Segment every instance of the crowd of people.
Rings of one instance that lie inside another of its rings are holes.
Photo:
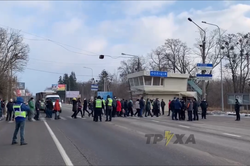
[[[84,117],[86,113],[90,116],[92,116],[94,121],[98,122],[98,118],[102,122],[102,115],[106,116],[106,121],[111,121],[113,117],[118,117],[137,116],[142,118],[143,116],[147,117],[148,116],[152,116],[150,117],[164,115],[166,103],[163,99],[160,102],[159,98],[151,99],[147,98],[145,101],[143,97],[136,100],[135,103],[131,100],[121,99],[114,97],[112,99],[108,95],[106,100],[105,100],[99,96],[91,100],[84,99],[83,104],[80,98],[73,98],[72,103],[72,109],[73,113],[71,117],[76,119],[78,114],[80,113],[82,118]],[[168,113],[168,117],[172,112],[172,120],[186,120],[186,111],[188,116],[187,119],[188,121],[199,120],[198,111],[198,107],[201,107],[202,113],[202,119],[206,119],[206,115],[208,104],[205,99],[199,104],[195,98],[186,100],[177,98],[176,97],[172,100],[169,100],[168,107],[169,108]],[[99,106],[96,102],[101,103]]]

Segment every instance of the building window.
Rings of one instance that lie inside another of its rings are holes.
[[[153,80],[153,85],[158,86],[160,85],[160,77],[154,77]]]
[[[137,77],[139,78],[139,82],[140,86],[141,86],[145,85],[143,83],[143,77],[141,76],[142,77]]]
[[[139,86],[139,82],[138,78],[134,78],[134,86]]]
[[[152,77],[148,76],[144,76],[145,84],[146,85],[151,85],[151,83]]]
[[[133,78],[132,80],[130,77],[129,82],[130,86],[134,86]]]
[[[164,84],[164,78],[161,78],[161,86],[165,85]]]

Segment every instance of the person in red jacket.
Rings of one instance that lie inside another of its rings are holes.
[[[171,109],[170,108],[171,100],[169,100],[168,107],[169,113],[168,111],[168,116],[170,116],[170,113]]]
[[[56,119],[60,119],[60,114],[61,110],[59,102],[59,99],[57,99],[54,106],[55,117],[55,121]]]
[[[117,101],[117,115],[120,116],[121,116],[121,110],[122,112],[121,108],[122,109],[121,103],[119,98]]]

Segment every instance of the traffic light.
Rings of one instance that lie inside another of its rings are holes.
[[[99,55],[99,59],[104,59],[104,55]]]

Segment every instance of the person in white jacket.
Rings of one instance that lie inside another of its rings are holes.
[[[139,115],[140,110],[140,106],[139,99],[137,99],[137,101],[135,103],[136,113],[134,115],[136,116],[137,113],[139,118],[140,113]]]

